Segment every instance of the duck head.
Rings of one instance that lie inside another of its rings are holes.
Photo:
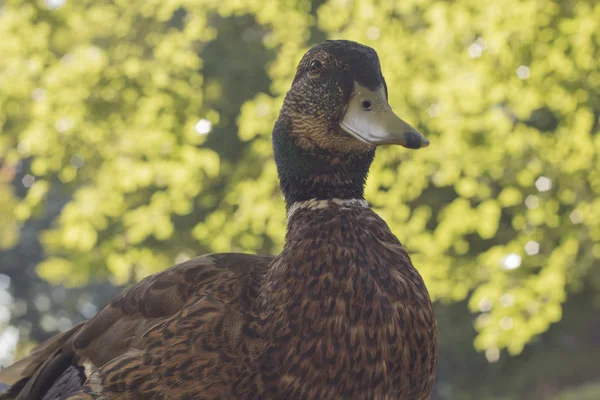
[[[295,202],[316,199],[362,199],[367,175],[377,146],[395,144],[414,149],[425,147],[430,143],[418,131],[396,115],[388,104],[388,89],[380,68],[378,56],[372,48],[350,41],[327,41],[312,48],[303,57],[298,66],[291,88],[287,94],[273,133],[273,146],[281,185],[288,207]]]

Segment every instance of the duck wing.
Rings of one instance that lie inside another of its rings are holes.
[[[153,393],[162,390],[158,384],[186,386],[181,384],[189,370],[195,370],[196,379],[216,373],[215,366],[231,362],[241,347],[244,354],[253,354],[259,345],[255,340],[244,338],[242,332],[245,316],[257,294],[259,283],[273,257],[233,253],[224,253],[201,256],[182,263],[162,272],[149,276],[113,299],[94,317],[70,330],[55,336],[39,346],[26,358],[0,372],[0,382],[13,385],[0,399],[58,399],[81,389],[87,379],[86,390],[115,398],[123,391]]]

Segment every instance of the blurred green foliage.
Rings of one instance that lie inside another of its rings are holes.
[[[0,208],[0,249],[10,248],[17,243],[19,234],[18,227],[14,218],[13,211],[18,202],[15,197],[11,186],[5,183],[0,183],[0,204],[3,204]]]
[[[590,384],[578,389],[574,389],[566,391],[555,397],[551,400],[597,400],[600,396],[600,384]]]
[[[518,355],[527,343],[561,319],[563,302],[586,284],[600,290],[600,134],[600,72],[597,65],[600,43],[600,5],[593,0],[565,1],[508,0],[504,2],[416,0],[395,1],[373,0],[274,0],[266,2],[183,0],[40,2],[5,0],[0,17],[0,202],[0,246],[7,248],[16,242],[17,225],[43,213],[48,191],[61,189],[71,199],[41,238],[48,258],[36,267],[39,275],[51,282],[82,286],[93,279],[110,277],[117,285],[142,277],[199,253],[236,251],[278,253],[284,241],[285,219],[270,142],[271,131],[285,92],[289,88],[297,62],[308,47],[325,38],[344,38],[370,45],[378,51],[390,93],[390,102],[398,114],[426,132],[433,145],[415,153],[396,148],[380,149],[368,181],[367,198],[409,250],[434,299],[445,303],[467,299],[470,310],[477,314],[475,347],[493,361],[502,349]],[[19,168],[26,168],[25,195],[16,195],[10,179]],[[246,43],[228,43],[227,35],[239,28]],[[244,18],[254,18],[257,27],[245,29]]]

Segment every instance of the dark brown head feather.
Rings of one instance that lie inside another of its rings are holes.
[[[353,92],[355,82],[372,89],[385,85],[377,55],[372,48],[350,41],[328,41],[309,50],[300,62],[291,88],[286,97],[273,133],[273,145],[283,192],[288,204],[312,198],[322,199],[331,198],[362,198],[367,174],[375,153],[375,147],[353,138],[341,129],[340,123]],[[310,66],[317,61],[321,67],[315,70]]]

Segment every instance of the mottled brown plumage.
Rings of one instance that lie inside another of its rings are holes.
[[[316,46],[304,56],[273,132],[273,142],[279,175],[288,210],[288,225],[285,247],[277,258],[230,253],[201,256],[149,277],[112,300],[97,316],[41,345],[29,357],[0,373],[0,380],[14,385],[3,399],[394,399],[427,400],[432,390],[436,364],[436,324],[426,286],[399,240],[363,200],[363,186],[377,145],[351,136],[339,127],[358,86],[367,88],[366,93],[373,93],[385,86],[375,51],[353,42],[335,41]],[[410,139],[397,142],[409,147],[418,147],[417,134],[410,131]]]

